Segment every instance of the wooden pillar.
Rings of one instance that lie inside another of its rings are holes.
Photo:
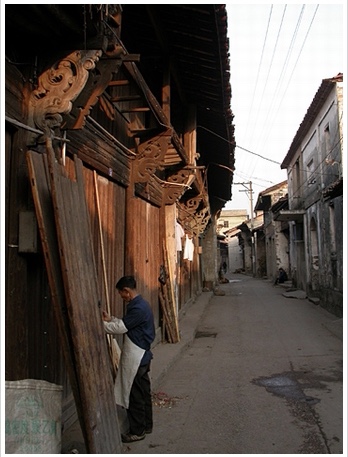
[[[197,141],[197,123],[196,106],[191,104],[188,108],[187,113],[187,118],[185,128],[184,141],[184,145],[185,149],[188,153],[189,159],[189,165],[196,165]]]
[[[203,286],[209,288],[211,291],[217,282],[218,273],[217,258],[218,255],[217,248],[216,223],[211,223],[207,229],[205,235],[203,239],[202,258],[203,280]]]
[[[168,120],[168,123],[170,123],[170,104],[171,100],[170,98],[171,94],[170,87],[170,74],[169,65],[167,64],[163,77],[162,96],[162,108]]]
[[[134,189],[133,174],[131,171],[131,176],[130,183],[126,191],[126,206],[125,229],[125,244],[124,275],[133,275],[135,268],[135,263],[134,246],[136,239],[136,226],[139,222],[136,216],[136,198],[134,194]]]

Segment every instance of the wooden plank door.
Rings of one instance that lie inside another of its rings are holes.
[[[85,199],[82,169],[82,163],[76,156],[75,161],[75,181],[65,175],[64,170],[55,160],[53,149],[48,140],[47,145],[48,166],[50,178],[51,191],[57,234],[59,255],[64,288],[68,319],[73,349],[73,357],[76,368],[77,381],[81,405],[81,426],[84,431],[87,449],[91,453],[119,453],[121,449],[121,443],[116,404],[114,399],[112,374],[106,339],[101,316],[100,299],[92,242],[89,217]]]

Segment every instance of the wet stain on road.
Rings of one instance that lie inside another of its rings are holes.
[[[304,433],[303,443],[298,453],[305,453],[309,454],[316,453],[330,453],[330,446],[327,438],[322,428],[320,417],[318,413],[313,406],[322,401],[318,398],[309,396],[304,393],[304,389],[330,390],[327,383],[334,382],[341,382],[343,374],[341,369],[338,370],[333,367],[331,372],[319,373],[314,373],[310,371],[291,371],[272,375],[268,377],[261,377],[253,380],[252,383],[265,388],[269,392],[279,397],[286,399],[292,415],[298,420],[306,424],[303,429]]]
[[[277,396],[290,400],[294,401],[303,402],[307,404],[313,405],[321,401],[319,399],[314,397],[308,396],[303,392],[302,386],[297,379],[294,372],[288,372],[281,374],[276,374],[270,377],[266,377],[260,378],[253,380],[255,384],[266,388],[267,391]],[[305,387],[309,387],[307,383]]]
[[[320,374],[309,371],[291,371],[272,375],[268,377],[261,377],[253,380],[252,383],[262,387],[265,387],[267,391],[277,396],[293,401],[304,403],[309,405],[313,405],[321,401],[319,400],[321,399],[308,396],[304,393],[304,389],[327,389],[327,383],[342,381],[342,371],[333,369],[330,373]]]

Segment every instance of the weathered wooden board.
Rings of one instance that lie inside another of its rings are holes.
[[[135,275],[137,282],[137,289],[151,305],[154,315],[156,328],[158,326],[159,318],[159,298],[158,293],[160,268],[162,255],[160,247],[160,240],[159,225],[160,209],[139,198],[128,197],[127,206],[127,223],[126,238],[125,273]]]
[[[82,408],[72,340],[70,328],[67,313],[63,282],[60,265],[60,259],[58,249],[58,245],[50,187],[50,182],[48,174],[47,159],[46,155],[39,154],[33,151],[27,151],[27,160],[29,175],[35,207],[36,214],[49,282],[56,323],[58,328],[60,339],[71,386],[74,396],[77,411],[80,421],[82,421]]]
[[[112,374],[110,368],[110,363],[100,309],[100,298],[92,242],[89,217],[85,197],[81,161],[76,158],[75,163],[76,180],[69,179],[62,168],[56,161],[52,149],[48,141],[47,147],[48,165],[51,183],[51,191],[58,242],[61,270],[70,329],[81,404],[82,418],[81,426],[84,431],[87,446],[89,453],[120,453],[121,446],[116,405],[114,399]]]
[[[107,281],[109,288],[110,305],[112,315],[122,317],[124,313],[124,305],[122,300],[115,287],[117,281],[124,273],[125,239],[125,200],[126,192],[125,188],[102,176],[97,177],[100,206],[100,213],[105,251],[105,259],[106,265]],[[93,172],[88,168],[84,166],[84,177],[88,210],[90,215],[94,249],[98,277],[102,300],[102,306],[106,308],[106,300],[105,287],[103,281],[103,272],[101,248],[95,190],[93,180]],[[122,337],[117,340],[122,343]]]
[[[113,143],[104,136],[86,120],[86,128],[79,130],[69,131],[69,138],[71,141],[69,145],[69,149],[71,153],[78,153],[78,155],[84,162],[89,164],[93,168],[107,176],[125,186],[129,185],[130,169],[130,162],[128,157],[120,149],[117,145]]]

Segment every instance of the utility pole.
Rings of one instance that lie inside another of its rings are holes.
[[[250,213],[251,229],[253,229],[254,225],[253,206],[253,198],[252,181],[248,181],[250,182],[238,182],[233,184],[239,185],[243,185],[246,189],[246,190],[241,190],[238,192],[245,192],[247,191],[249,193],[250,209]]]
[[[248,192],[249,194],[250,208],[250,228],[251,234],[252,250],[251,248],[252,254],[252,268],[253,276],[256,276],[256,249],[254,236],[253,232],[254,226],[253,202],[253,198],[252,181],[248,182],[233,183],[235,184],[244,186],[246,190],[240,190],[240,192]]]

